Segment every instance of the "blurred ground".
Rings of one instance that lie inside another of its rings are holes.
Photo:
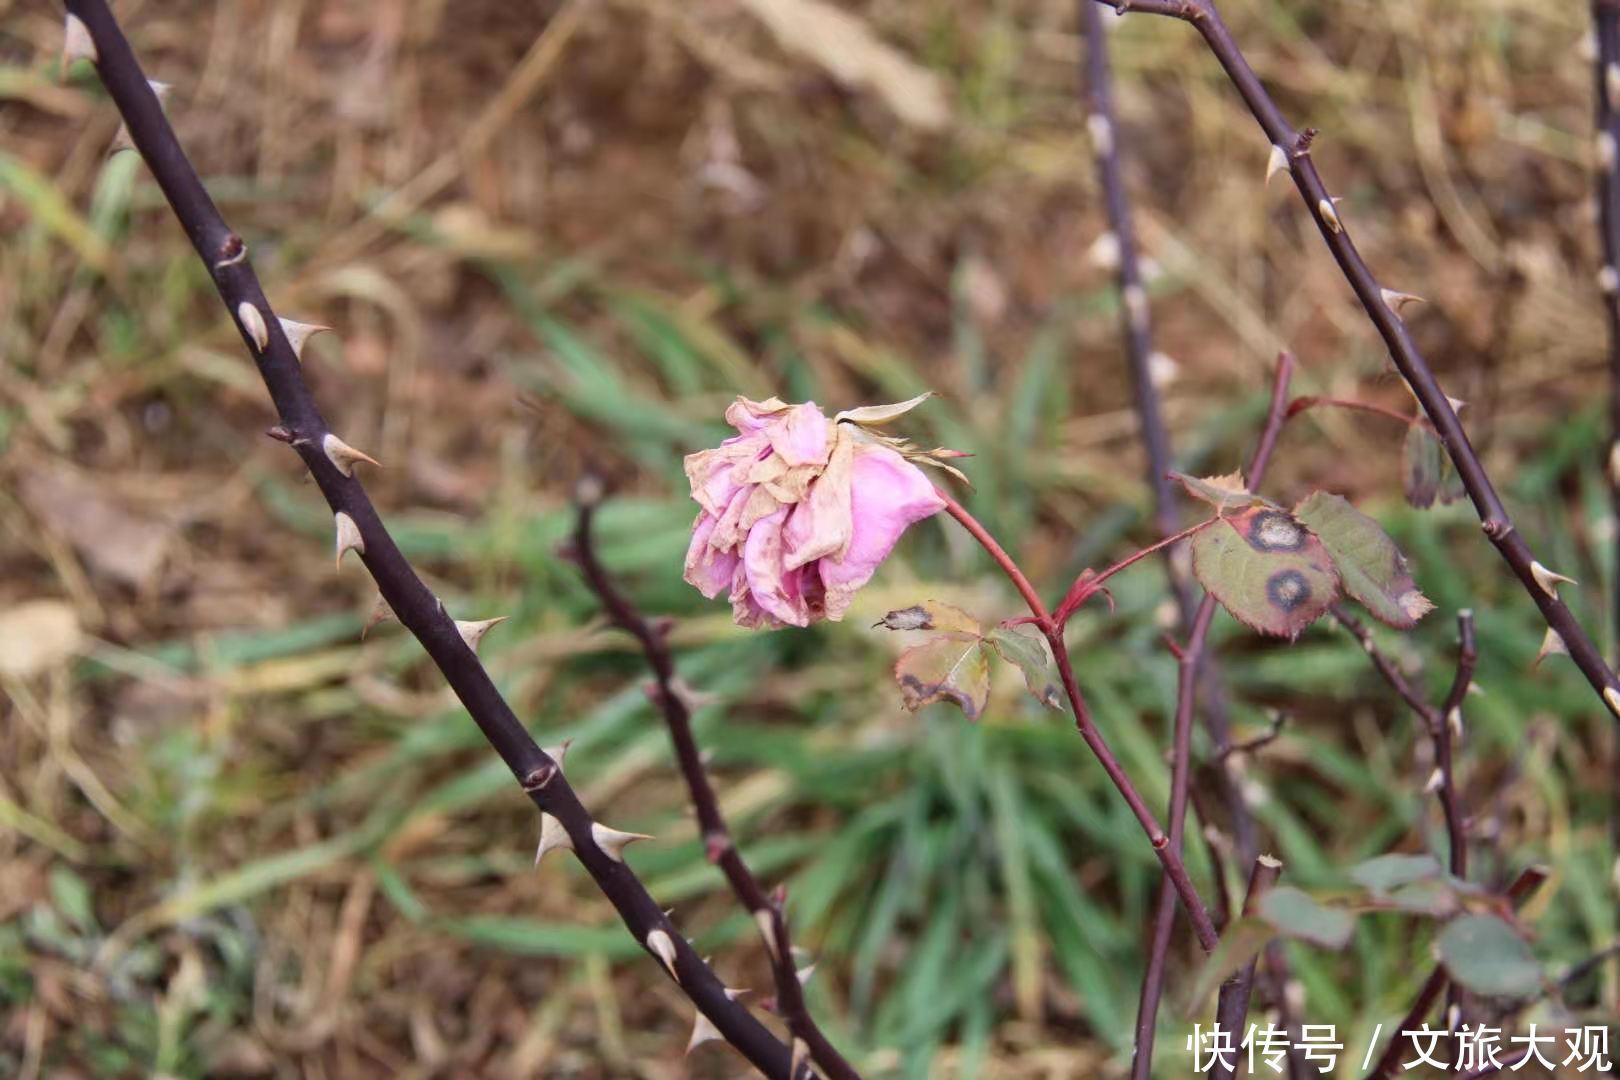
[[[702,855],[635,659],[552,549],[569,527],[565,493],[587,463],[610,473],[620,494],[603,520],[607,556],[649,612],[677,614],[685,677],[714,700],[699,723],[746,851],[764,878],[787,881],[800,938],[820,960],[810,999],[833,1036],[874,1075],[1093,1076],[1124,1066],[1156,864],[1070,730],[1002,686],[986,723],[900,711],[871,615],[931,593],[1003,618],[1017,602],[959,536],[922,528],[842,626],[749,638],[678,581],[688,523],[679,455],[715,440],[721,408],[737,391],[844,406],[939,389],[914,434],[973,451],[974,503],[1047,591],[1146,537],[1141,474],[1081,108],[1073,4],[1036,0],[873,0],[830,16],[789,0],[283,3],[227,1],[116,6],[178,130],[285,315],[334,326],[305,352],[306,369],[337,430],[388,465],[367,483],[404,545],[458,616],[514,615],[484,646],[496,675],[544,743],[574,736],[569,774],[612,825],[660,835],[630,860],[732,984],[768,985],[757,943]],[[284,448],[260,435],[273,414],[231,326],[136,154],[106,155],[119,122],[87,67],[56,82],[61,25],[54,5],[0,2],[0,1034],[6,1075],[733,1076],[745,1068],[718,1045],[680,1059],[691,1017],[571,862],[529,868],[535,825],[507,776],[397,626],[357,637],[372,595],[359,569],[331,570],[328,515]],[[1592,219],[1584,4],[1227,0],[1226,17],[1293,119],[1323,129],[1314,152],[1365,255],[1387,283],[1430,299],[1411,324],[1539,551],[1576,578],[1586,625],[1602,628],[1614,530],[1600,476],[1604,345]],[[1246,453],[1277,347],[1300,355],[1297,391],[1409,402],[1286,186],[1260,187],[1267,148],[1192,32],[1168,21],[1108,18],[1161,348],[1178,362],[1165,405],[1187,464],[1226,472]],[[1380,637],[1437,696],[1448,681],[1458,608],[1479,613],[1486,695],[1471,704],[1462,778],[1486,885],[1543,861],[1554,876],[1526,916],[1553,971],[1613,941],[1612,725],[1561,657],[1530,673],[1541,631],[1464,506],[1418,514],[1400,503],[1398,431],[1376,417],[1315,413],[1290,428],[1270,488],[1283,499],[1319,486],[1347,493],[1399,536],[1439,609],[1414,635]],[[1279,707],[1291,724],[1251,767],[1255,809],[1295,885],[1331,889],[1356,859],[1435,842],[1427,744],[1344,635],[1318,628],[1292,649],[1254,639],[1222,618],[1217,634],[1240,728],[1259,732]],[[1157,637],[1163,579],[1145,565],[1071,635],[1098,716],[1156,806],[1174,668]],[[1294,952],[1309,1015],[1358,1042],[1403,1011],[1428,963],[1425,926],[1379,916],[1344,954]],[[1570,1011],[1615,1015],[1614,966],[1569,993]],[[1184,1075],[1180,1018],[1166,1013],[1162,1073]]]

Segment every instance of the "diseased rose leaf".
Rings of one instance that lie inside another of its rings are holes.
[[[1260,504],[1212,523],[1194,535],[1191,542],[1194,576],[1236,619],[1259,631],[1292,639],[1324,613],[1338,593],[1339,577],[1326,548],[1311,532],[1282,510]]]
[[[988,649],[977,634],[951,633],[934,638],[903,653],[895,665],[894,673],[901,690],[905,707],[913,712],[931,702],[946,701],[956,704],[971,721],[981,717],[988,700],[990,685]]]
[[[1290,886],[1278,886],[1266,892],[1257,905],[1259,917],[1284,936],[1307,941],[1333,949],[1343,948],[1349,941],[1354,929],[1355,915],[1341,908],[1325,906],[1301,890]]]
[[[1400,630],[1410,628],[1435,606],[1416,587],[1404,556],[1376,521],[1361,513],[1339,495],[1315,492],[1294,508],[1294,516],[1316,534],[1336,565],[1344,590],[1365,606],[1374,617]]]
[[[1018,667],[1031,694],[1044,705],[1058,711],[1064,711],[1064,704],[1055,665],[1045,642],[1040,638],[1005,627],[996,627],[985,638],[1002,659]]]
[[[976,619],[955,606],[932,600],[927,600],[910,607],[887,612],[877,624],[891,630],[935,630],[943,632],[970,634],[977,638],[982,635],[982,628]]]
[[[1189,495],[1214,507],[1220,512],[1243,509],[1267,501],[1247,490],[1243,476],[1239,471],[1224,475],[1200,478],[1180,473],[1171,473],[1173,477],[1180,482]]]
[[[1437,500],[1443,504],[1456,501],[1465,495],[1461,481],[1437,437],[1425,424],[1413,423],[1409,428],[1403,445],[1403,479],[1405,494],[1409,504],[1420,509],[1432,507]]]
[[[1436,950],[1450,977],[1465,988],[1478,994],[1500,997],[1526,997],[1537,992],[1542,986],[1542,967],[1523,938],[1502,918],[1490,915],[1463,915],[1447,923],[1436,941]]]

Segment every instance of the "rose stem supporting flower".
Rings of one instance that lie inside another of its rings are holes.
[[[237,320],[281,419],[279,432],[301,457],[333,512],[345,517],[359,542],[360,557],[396,616],[416,636],[485,735],[543,814],[553,815],[567,832],[577,857],[639,943],[658,959],[681,989],[747,1059],[768,1076],[789,1077],[792,1051],[740,1004],[734,1001],[627,866],[600,848],[591,835],[595,823],[551,757],[541,750],[514,714],[442,605],[414,572],[390,536],[358,479],[344,471],[322,448],[329,429],[302,374],[299,360],[267,301],[240,238],[228,228],[183,151],[129,45],[104,0],[69,0],[66,10],[86,28],[95,50],[95,65],[132,138],[211,275],[223,302]],[[252,325],[242,325],[244,308]]]
[[[1206,909],[1187,873],[1179,848],[1167,836],[1092,720],[1080,690],[1060,628],[1019,567],[981,524],[947,492],[939,491],[948,512],[976,539],[1013,583],[1028,604],[1037,625],[1050,644],[1066,694],[1074,711],[1076,727],[1141,825],[1186,909],[1201,947],[1207,952],[1214,950],[1219,938]]]
[[[651,625],[607,573],[596,553],[591,526],[601,486],[587,481],[576,495],[577,513],[573,552],[589,587],[598,598],[612,623],[635,638],[655,676],[649,694],[664,716],[681,773],[686,781],[709,861],[719,866],[738,900],[751,914],[764,940],[776,988],[777,1009],[795,1039],[806,1046],[810,1057],[831,1080],[859,1080],[859,1075],[821,1031],[808,1010],[798,976],[782,904],[772,901],[746,864],[734,842],[705,769],[692,728],[690,707],[681,687],[677,685],[673,657],[667,641],[668,627]]]
[[[1436,431],[1480,517],[1483,530],[1537,606],[1550,628],[1561,636],[1573,660],[1616,719],[1620,721],[1620,680],[1555,590],[1537,579],[1546,574],[1517,530],[1448,399],[1395,308],[1361,256],[1311,158],[1310,149],[1315,130],[1297,131],[1289,124],[1240,49],[1211,0],[1093,0],[1123,13],[1138,12],[1167,16],[1191,23],[1200,33],[1278,154],[1341,270]]]

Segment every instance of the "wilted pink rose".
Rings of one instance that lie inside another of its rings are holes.
[[[728,589],[736,623],[746,626],[806,626],[819,619],[841,620],[855,591],[867,582],[908,526],[943,509],[944,501],[921,470],[855,422],[829,421],[815,404],[788,405],[774,398],[759,403],[740,397],[726,411],[726,420],[740,432],[717,448],[688,455],[684,462],[693,497],[700,506],[685,564],[685,579],[710,599]]]

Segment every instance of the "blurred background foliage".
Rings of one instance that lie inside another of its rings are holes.
[[[869,624],[886,609],[937,596],[991,620],[1018,613],[1017,598],[958,530],[918,527],[841,625],[749,635],[679,580],[689,523],[680,456],[717,440],[723,406],[737,392],[842,406],[942,393],[905,423],[918,442],[970,450],[971,505],[1048,593],[1151,538],[1077,82],[1074,4],[1052,0],[867,0],[828,11],[800,0],[220,2],[116,5],[151,76],[173,84],[168,111],[284,315],[337,327],[310,345],[304,366],[337,430],[388,465],[367,481],[402,545],[458,617],[513,616],[483,646],[494,675],[544,744],[574,738],[568,772],[603,819],[660,837],[629,859],[733,985],[769,985],[757,939],[702,853],[638,659],[558,555],[572,482],[588,466],[611,476],[617,494],[599,519],[605,558],[649,613],[674,615],[682,675],[705,701],[697,726],[745,853],[765,880],[786,882],[797,936],[819,962],[810,1001],[834,1039],[874,1076],[1114,1076],[1125,1066],[1158,863],[1066,719],[1039,709],[1007,673],[982,724],[940,707],[906,715],[886,672],[901,644]],[[719,1044],[679,1058],[691,1016],[571,861],[531,869],[535,818],[414,643],[391,623],[357,637],[374,595],[357,567],[332,571],[328,514],[283,447],[261,437],[273,414],[233,329],[137,155],[106,152],[119,121],[86,67],[58,83],[56,6],[0,0],[0,1070],[9,1075],[733,1076],[745,1066]],[[1608,625],[1614,531],[1603,485],[1603,334],[1591,211],[1585,5],[1508,0],[1226,0],[1225,15],[1290,115],[1323,130],[1314,150],[1368,259],[1389,285],[1430,298],[1410,320],[1537,550],[1584,586],[1568,593],[1589,628]],[[1296,392],[1410,402],[1290,192],[1260,187],[1267,149],[1193,32],[1163,20],[1111,17],[1126,150],[1152,282],[1168,410],[1183,468],[1228,472],[1248,454],[1277,347],[1300,355]],[[1614,725],[1563,657],[1531,670],[1542,627],[1463,505],[1418,513],[1400,501],[1398,424],[1318,409],[1289,427],[1267,494],[1341,491],[1398,537],[1439,610],[1414,633],[1377,638],[1437,700],[1450,678],[1458,608],[1477,612],[1484,695],[1469,699],[1459,773],[1484,885],[1544,862],[1552,876],[1525,915],[1553,972],[1615,940]],[[1386,851],[1444,851],[1428,743],[1346,634],[1323,624],[1292,646],[1256,638],[1221,615],[1214,636],[1240,736],[1287,725],[1247,766],[1246,791],[1289,883],[1332,894],[1354,862]],[[1146,562],[1073,623],[1070,644],[1097,719],[1154,806],[1163,804],[1173,675],[1162,570]],[[1396,1021],[1428,969],[1432,927],[1415,918],[1372,916],[1343,954],[1289,946],[1308,1020],[1339,1025],[1351,1076],[1374,1025]],[[1178,940],[1160,1050],[1163,1075],[1182,1075],[1193,946]],[[1620,992],[1612,965],[1570,1000],[1612,1017]]]

